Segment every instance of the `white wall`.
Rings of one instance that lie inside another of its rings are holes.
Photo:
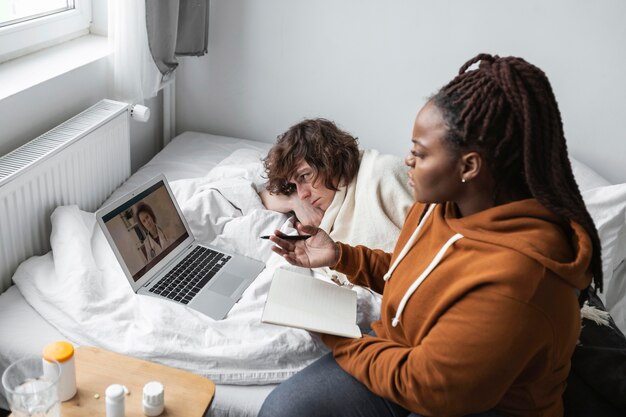
[[[593,167],[611,181],[626,182],[626,133],[621,125],[626,115],[626,3],[622,0],[474,0],[470,1],[434,0],[315,0],[211,0],[209,54],[201,58],[184,58],[177,74],[177,131],[195,130],[271,142],[290,125],[308,117],[327,117],[360,138],[362,148],[374,147],[401,156],[408,150],[413,117],[427,97],[452,78],[463,63],[479,52],[520,56],[543,69],[551,81],[561,109],[570,152]]]
[[[106,59],[102,59],[30,88],[12,96],[0,100],[0,154],[1,156],[49,130],[104,98],[109,98],[109,70]],[[131,168],[133,172],[145,163],[161,149],[162,139],[162,100],[160,96],[145,102],[151,109],[151,120],[147,123],[139,123],[131,120]]]
[[[106,97],[107,85],[106,67],[105,61],[101,60],[92,63],[8,97],[0,100],[0,156],[43,133],[95,103],[102,97]]]

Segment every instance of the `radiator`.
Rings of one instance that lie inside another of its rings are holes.
[[[11,278],[19,263],[31,256],[44,254],[50,250],[49,238],[51,230],[50,215],[57,206],[75,204],[85,211],[95,211],[104,201],[130,174],[129,104],[108,100],[103,100],[74,117],[8,154],[0,158],[0,293],[11,285]]]

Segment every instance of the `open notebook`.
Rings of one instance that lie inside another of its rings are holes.
[[[316,278],[289,270],[277,269],[274,275],[268,295],[262,317],[262,322],[305,329],[306,330],[354,338],[361,338],[361,332],[356,323],[357,313],[357,294],[353,291]]]

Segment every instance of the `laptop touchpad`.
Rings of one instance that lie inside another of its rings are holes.
[[[214,284],[210,286],[209,290],[220,294],[229,297],[237,290],[244,280],[243,278],[227,273],[223,273],[214,283]]]

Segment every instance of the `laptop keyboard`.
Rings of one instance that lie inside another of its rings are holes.
[[[180,302],[187,305],[193,298],[228,261],[232,257],[204,247],[198,246],[161,279],[158,284],[149,289],[150,292]]]

